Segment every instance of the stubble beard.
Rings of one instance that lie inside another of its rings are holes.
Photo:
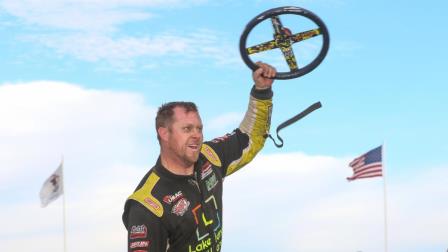
[[[200,149],[200,147],[198,151],[193,151],[188,149],[190,148],[186,147],[184,151],[184,153],[183,158],[182,158],[185,163],[185,164],[192,165],[197,162],[197,161],[199,157]]]
[[[187,146],[177,146],[177,148],[170,148],[172,153],[176,156],[178,161],[182,163],[182,166],[187,167],[189,167],[195,164],[199,158],[200,151],[200,147],[197,152],[192,150]]]

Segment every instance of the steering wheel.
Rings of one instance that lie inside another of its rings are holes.
[[[270,9],[260,14],[251,20],[246,26],[240,38],[240,53],[244,61],[248,67],[255,71],[258,67],[249,56],[250,55],[278,48],[280,49],[289,68],[290,72],[277,72],[275,79],[290,79],[299,77],[308,73],[316,68],[324,60],[329,48],[329,34],[327,28],[322,20],[315,14],[305,9],[291,6]],[[316,57],[306,65],[299,68],[297,59],[293,51],[293,44],[315,37],[320,35],[323,37],[321,49]],[[248,36],[254,27],[266,19],[270,19],[274,30],[273,39],[247,48],[246,44]],[[280,15],[284,15],[289,14],[302,16],[312,21],[317,27],[317,28],[293,34],[290,29],[284,27],[280,19]]]

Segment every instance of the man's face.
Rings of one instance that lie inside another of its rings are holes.
[[[186,113],[184,108],[180,107],[174,107],[173,123],[168,127],[167,142],[167,146],[174,158],[185,165],[189,166],[195,163],[198,159],[203,139],[203,135],[202,130],[203,126],[198,113],[193,111]]]

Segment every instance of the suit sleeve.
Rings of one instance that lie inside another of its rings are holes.
[[[167,244],[168,234],[162,223],[160,218],[156,216],[140,204],[135,202],[135,203],[129,205],[127,220],[124,222],[128,231],[128,252],[165,252],[167,249]]]
[[[209,142],[205,142],[203,148],[205,155],[214,156],[220,162],[217,162],[222,169],[223,176],[230,175],[250,162],[263,147],[268,133],[269,132],[272,108],[272,98],[273,94],[271,89],[262,90],[258,90],[253,87],[251,91],[248,108],[244,117],[239,127],[231,133],[219,138],[217,138]]]

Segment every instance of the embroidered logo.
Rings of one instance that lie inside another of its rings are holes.
[[[137,242],[132,242],[130,245],[130,247],[131,249],[136,248],[147,248],[149,246],[150,242],[151,241],[135,241]]]
[[[212,167],[211,163],[207,161],[202,167],[201,172],[201,179],[203,179],[212,173],[213,171],[212,172]]]
[[[156,210],[160,209],[160,205],[155,202],[150,198],[145,198],[144,201],[150,206]]]
[[[222,165],[218,155],[216,153],[211,147],[205,144],[203,144],[201,148],[201,153],[214,165],[218,167],[221,167]]]
[[[185,198],[181,198],[173,207],[171,211],[172,213],[177,215],[178,216],[183,216],[188,209],[189,205],[190,207],[190,202]]]
[[[145,238],[146,238],[147,234],[147,227],[143,224],[141,225],[135,225],[131,227],[130,235],[130,239]]]
[[[214,173],[212,173],[214,174],[205,181],[206,185],[208,191],[212,190],[218,183],[218,181]]]
[[[235,132],[231,132],[233,133],[228,133],[225,135],[221,137],[218,137],[212,140],[213,143],[217,143],[226,141],[229,137],[235,134]]]
[[[182,191],[179,191],[173,195],[168,195],[164,196],[163,201],[168,204],[170,204],[180,199],[181,198],[183,198],[183,194]]]

